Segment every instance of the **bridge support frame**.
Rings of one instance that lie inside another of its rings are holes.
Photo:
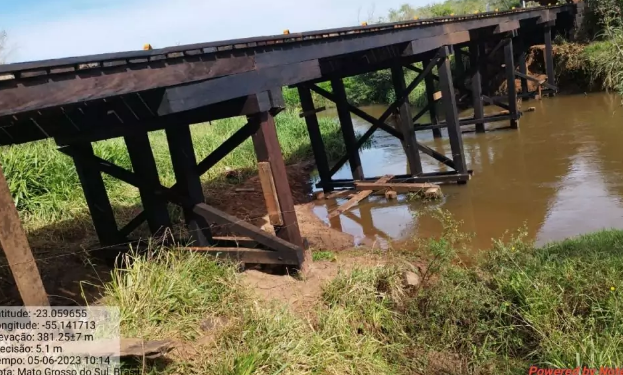
[[[188,232],[190,238],[175,239],[175,243],[186,244],[192,241],[192,246],[188,249],[233,258],[244,263],[275,264],[296,267],[304,271],[310,256],[306,251],[299,229],[282,153],[279,145],[273,116],[279,112],[281,108],[269,107],[262,111],[248,116],[248,123],[198,164],[196,160],[189,125],[171,123],[165,129],[177,183],[169,188],[160,184],[154,159],[148,141],[147,133],[133,134],[133,139],[126,141],[133,165],[133,172],[94,155],[90,141],[68,145],[61,145],[60,150],[73,158],[77,168],[96,231],[102,245],[113,245],[135,242],[129,238],[132,232],[147,220],[152,235],[162,235],[163,231],[171,227],[167,205],[171,203],[182,207]],[[273,224],[275,236],[253,225],[205,204],[200,178],[204,174],[249,137],[252,137],[258,162],[268,165],[269,174],[260,175],[272,182],[264,193],[270,216],[280,219]],[[102,178],[102,173],[106,173],[139,189],[144,210],[119,230]],[[211,230],[222,226],[237,237],[214,237]],[[266,92],[264,101],[270,103],[270,94]],[[112,249],[126,251],[120,246]]]
[[[408,109],[408,96],[418,84],[422,83],[427,76],[432,76],[433,68],[442,69],[449,68],[449,57],[451,53],[451,47],[443,46],[433,53],[426,62],[424,68],[414,80],[407,86],[404,82],[404,73],[401,68],[393,68],[393,81],[396,86],[396,99],[379,118],[375,118],[364,111],[340,99],[340,91],[331,93],[314,84],[303,84],[298,86],[300,92],[313,91],[338,105],[338,113],[342,113],[340,119],[346,119],[340,126],[349,128],[352,123],[350,119],[350,113],[355,114],[372,125],[356,142],[357,152],[368,140],[376,130],[381,129],[399,139],[405,147],[410,165],[414,165],[418,168],[410,167],[410,173],[403,175],[395,176],[392,182],[400,181],[407,182],[466,182],[470,177],[470,173],[465,166],[465,160],[462,144],[461,132],[453,128],[449,130],[452,149],[452,159],[424,145],[417,142],[410,113]],[[321,181],[315,186],[329,189],[353,187],[358,180],[371,181],[380,177],[365,177],[360,179],[355,176],[351,179],[334,179],[330,178],[352,157],[350,149],[348,154],[339,159],[327,173],[324,167],[325,163],[323,159],[316,158],[316,163],[323,166]],[[437,77],[440,81],[440,86],[446,93],[442,100],[444,110],[447,118],[454,119],[458,118],[455,99],[450,93],[454,93],[451,71],[442,77]],[[421,164],[419,152],[426,154],[452,169],[448,172],[440,172],[422,173]],[[304,113],[308,126],[314,128],[317,120],[315,111],[311,111],[314,103],[309,103],[310,98],[306,94],[301,97],[304,103]],[[400,113],[398,125],[400,131],[386,123],[392,114]],[[315,154],[324,154],[324,146],[321,142],[315,141]],[[439,129],[447,126],[443,124],[430,129]],[[319,138],[310,132],[310,138]],[[404,121],[405,117],[410,119],[409,124]],[[349,113],[348,118],[344,113],[347,109]],[[431,110],[429,105],[425,110]],[[415,117],[422,116],[422,112]]]

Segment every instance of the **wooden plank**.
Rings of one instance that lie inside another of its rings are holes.
[[[114,214],[104,183],[101,172],[94,160],[94,153],[92,145],[88,143],[69,146],[59,150],[65,152],[73,158],[74,163],[82,188],[85,198],[99,242],[103,245],[111,245],[125,241],[125,237],[119,233]]]
[[[528,75],[521,72],[515,72],[515,75],[526,80],[532,81],[537,83],[538,84],[546,87],[553,90],[559,89],[555,86],[550,84],[545,80],[540,80],[534,77]]]
[[[224,258],[245,264],[269,264],[282,265],[299,266],[299,260],[296,253],[291,251],[275,251],[258,249],[240,248],[235,247],[231,248],[211,247],[186,247],[181,249],[204,253],[215,256],[219,258]]]
[[[345,203],[341,205],[333,211],[329,212],[328,217],[329,219],[339,215],[344,212],[348,210],[356,205],[375,191],[384,188],[381,186],[391,180],[395,176],[391,175],[385,175],[376,181],[372,183],[368,183],[368,189],[361,191],[354,196]],[[357,185],[357,181],[355,184]]]
[[[331,177],[329,163],[317,116],[314,114],[305,116],[305,120],[315,161],[319,176],[321,181],[330,181]],[[306,86],[299,86],[298,91],[303,111],[308,112],[315,111],[313,99],[310,89]],[[325,192],[329,192],[333,190],[331,186],[327,186],[322,190]]]
[[[494,34],[498,34],[518,29],[520,28],[520,25],[518,20],[513,20],[515,21],[510,21],[501,23],[497,25],[494,31]]]
[[[444,45],[453,45],[466,42],[470,40],[469,31],[460,31],[458,32],[440,35],[427,38],[420,38],[412,41],[408,44],[403,53],[403,56],[408,56],[415,55],[434,50]]]
[[[211,243],[212,239],[209,223],[202,217],[195,214],[192,209],[195,204],[205,202],[200,176],[198,171],[194,148],[189,125],[187,124],[180,124],[166,128],[166,134],[173,168],[176,178],[176,191],[186,196],[188,200],[183,207],[185,222],[191,239],[194,246],[207,246]]]
[[[259,177],[261,186],[266,204],[270,222],[271,225],[276,226],[274,225],[281,226],[285,224],[281,215],[281,211],[273,177],[273,173],[269,162],[259,162],[258,167]]]
[[[467,170],[465,161],[462,136],[459,122],[453,83],[450,65],[450,61],[448,55],[448,48],[444,46],[446,56],[438,67],[440,79],[440,86],[444,97],[443,106],[444,104],[446,122],[448,125],[447,129],[452,152],[452,158],[455,170],[460,174],[465,174]]]
[[[479,45],[475,42],[470,44],[469,51],[470,67],[476,67],[476,69],[472,69],[471,89],[472,99],[472,103],[474,110],[474,119],[480,119],[484,117],[484,110],[482,98],[481,70],[479,66],[480,52]],[[482,133],[485,131],[484,122],[485,121],[475,122],[477,133]],[[459,120],[460,124],[463,125],[461,121]]]
[[[274,226],[275,232],[278,237],[300,248],[304,248],[302,239],[299,228],[292,195],[289,184],[288,177],[277,135],[273,116],[268,112],[263,112],[248,119],[251,122],[260,122],[260,127],[256,133],[252,137],[255,151],[258,162],[269,162],[270,164],[283,222],[283,226]],[[311,253],[306,251],[301,254],[301,271],[306,272],[307,262],[311,262]]]
[[[23,302],[25,306],[49,306],[49,301],[38,270],[34,257],[32,253],[25,233],[22,227],[18,213],[13,200],[5,177],[1,167],[0,168],[0,216],[2,219],[2,225],[0,225],[0,242],[5,254]]]
[[[344,84],[341,78],[331,80],[331,84],[336,101],[337,110],[342,134],[348,157],[349,164],[352,175],[355,180],[362,179],[364,175],[359,152],[361,146],[358,142],[355,133],[351,115],[350,112]]]
[[[365,191],[374,190],[386,189],[391,191],[400,192],[416,192],[421,190],[425,190],[433,188],[441,188],[437,185],[428,183],[397,183],[381,182],[380,180],[377,182],[363,182],[355,181],[355,189],[361,192]]]
[[[292,64],[235,74],[206,81],[182,86],[168,88],[157,111],[160,116],[193,109],[235,98],[273,89],[279,87],[291,85],[321,77],[321,71],[317,60],[311,60]]]
[[[302,260],[302,248],[278,237],[263,231],[259,228],[253,225],[208,205],[202,203],[196,205],[192,210],[197,214],[203,216],[207,220],[214,223],[229,227],[233,232],[248,237],[272,250],[279,252],[292,252],[299,255],[299,260]]]
[[[299,118],[303,118],[312,116],[317,114],[326,110],[326,108],[325,106],[321,106],[321,107],[308,110],[299,113]],[[299,91],[300,93],[300,89],[299,87]]]
[[[183,84],[204,80],[219,76],[255,70],[254,57],[246,56],[224,59],[188,61],[178,64],[167,64],[160,68],[130,69],[122,69],[114,73],[111,72],[93,77],[56,81],[32,86],[28,85],[8,89],[0,90],[0,116],[41,109],[95,100],[113,96]]]
[[[401,142],[405,153],[410,174],[417,175],[422,172],[422,165],[417,144],[416,135],[412,118],[408,96],[399,106],[399,118],[396,124],[398,129],[402,132],[403,138]],[[394,66],[391,70],[392,79],[395,93],[398,97],[406,88],[404,73],[402,66]]]
[[[512,39],[504,46],[505,65],[507,84],[507,90],[509,111],[511,116],[510,123],[510,127],[514,129],[518,129],[518,115],[517,98],[516,87],[515,70],[513,50],[513,44]]]
[[[353,190],[341,190],[328,194],[329,195],[325,195],[324,199],[333,199],[342,197],[346,197],[350,195],[355,193],[355,191]]]
[[[166,200],[157,194],[156,189],[161,188],[158,171],[153,153],[147,133],[137,135],[124,137],[135,177],[139,180],[139,189],[141,200],[144,210],[147,214],[147,219],[152,235],[162,235],[165,228],[171,228],[171,223]]]
[[[242,127],[200,162],[197,167],[198,173],[201,175],[205,174],[206,172],[251,136],[256,133],[260,125],[259,123],[250,121]]]

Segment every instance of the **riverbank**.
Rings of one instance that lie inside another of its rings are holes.
[[[623,231],[605,231],[537,248],[525,241],[521,232],[497,243],[469,269],[456,260],[455,255],[462,247],[465,237],[457,234],[456,223],[443,219],[445,231],[441,237],[411,244],[408,248],[384,252],[335,253],[332,261],[319,260],[313,263],[311,274],[304,280],[249,271],[239,275],[232,267],[198,255],[165,251],[159,259],[137,260],[128,271],[115,273],[113,281],[106,285],[103,303],[121,306],[123,336],[172,340],[172,350],[164,357],[154,361],[142,359],[129,365],[147,373],[273,374],[425,374],[440,372],[451,374],[525,374],[532,365],[549,368],[614,367],[622,362],[623,326],[619,309],[623,279],[620,269],[623,264]]]

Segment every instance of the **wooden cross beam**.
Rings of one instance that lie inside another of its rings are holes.
[[[49,306],[49,301],[44,287],[34,258],[25,233],[21,225],[20,219],[3,172],[0,166],[0,217],[2,221],[2,225],[0,225],[0,242],[5,254],[10,268],[25,306]]]

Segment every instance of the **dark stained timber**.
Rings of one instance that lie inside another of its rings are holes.
[[[267,112],[262,113],[249,117],[249,122],[254,122],[259,123],[259,129],[253,136],[253,142],[258,162],[269,162],[272,172],[276,191],[283,221],[283,226],[275,226],[275,232],[278,237],[287,241],[295,246],[303,248],[303,244],[294,207],[294,203],[288,180],[287,172],[277,137],[274,120],[271,114]]]
[[[518,129],[518,121],[517,96],[515,82],[515,71],[513,51],[513,43],[511,38],[504,48],[505,62],[506,75],[507,81],[508,101],[509,111],[511,116],[510,123],[510,127],[514,129]]]
[[[363,179],[364,175],[359,154],[359,147],[355,133],[349,109],[345,90],[343,82],[341,79],[333,79],[331,83],[336,101],[336,104],[343,137],[353,178],[357,180]]]
[[[481,70],[479,66],[479,47],[477,43],[471,43],[469,47],[470,66],[477,68],[472,70],[471,85],[472,102],[474,109],[474,119],[480,119],[484,117],[484,112],[482,96]],[[476,122],[475,124],[476,132],[481,133],[485,131],[484,122]]]
[[[204,196],[197,164],[189,125],[178,124],[169,126],[166,130],[166,134],[170,152],[173,167],[176,178],[176,191],[187,196],[189,201],[183,206],[185,221],[194,246],[208,246],[212,241],[212,237],[209,224],[203,217],[196,215],[193,211],[194,204],[204,203]]]
[[[445,56],[441,60],[438,66],[442,94],[448,132],[452,153],[452,159],[454,163],[455,169],[459,174],[466,174],[467,170],[464,155],[462,136],[459,122],[453,83],[450,66],[449,56],[449,51],[448,47],[442,47]]]
[[[125,236],[121,235],[118,230],[114,214],[102,177],[100,169],[93,161],[94,153],[91,143],[85,143],[68,146],[71,151],[71,155],[74,161],[77,173],[81,183],[86,202],[90,212],[95,230],[99,240],[102,245],[109,245],[118,243],[125,240]]]
[[[434,98],[435,88],[434,80],[431,74],[430,74],[425,77],[425,81],[426,95],[428,104],[427,109],[428,107],[431,123],[436,124],[439,122],[437,111],[436,102]],[[434,138],[441,138],[442,134],[440,129],[433,129],[433,134]],[[424,65],[428,65],[431,61],[426,59],[423,63]],[[416,121],[415,117],[413,121]]]
[[[302,108],[303,111],[308,113],[305,117],[306,123],[311,145],[319,175],[321,181],[330,181],[331,175],[325,147],[315,110],[314,104],[311,92],[309,88],[305,86],[299,86],[298,90]],[[329,192],[333,190],[329,185],[323,188],[325,192]]]
[[[403,135],[402,144],[407,158],[409,170],[412,175],[418,175],[423,171],[416,139],[408,97],[399,107],[399,111],[398,126]],[[406,90],[406,86],[404,72],[402,66],[394,66],[391,70],[393,85],[397,97]]]
[[[551,33],[551,28],[548,24],[544,28],[545,53],[546,72],[548,83],[553,86],[555,86],[554,66],[553,57],[553,51]]]
[[[135,176],[140,182],[139,190],[144,211],[147,213],[147,219],[151,233],[154,235],[160,235],[164,234],[164,229],[172,227],[167,206],[167,201],[157,194],[157,190],[160,186],[158,172],[149,139],[147,133],[125,137],[125,140]]]

